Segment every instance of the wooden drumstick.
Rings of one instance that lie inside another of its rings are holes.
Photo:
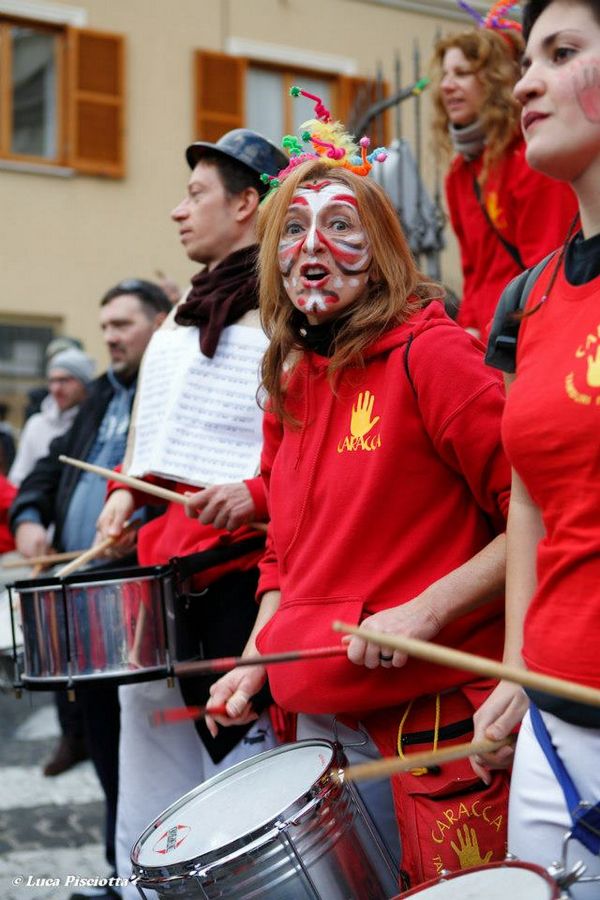
[[[226,657],[174,664],[174,674],[179,677],[191,676],[199,674],[214,674],[228,672],[240,666],[269,665],[287,662],[305,661],[323,658],[345,656],[347,652],[345,647],[341,645],[295,650],[261,656],[235,657]]]
[[[343,770],[343,778],[352,781],[359,781],[374,778],[382,778],[401,772],[424,768],[430,769],[448,762],[479,754],[491,753],[505,746],[512,746],[517,738],[514,734],[497,741],[485,740],[454,745],[440,750],[423,752],[402,757],[391,757],[351,766]]]
[[[62,562],[67,562],[76,558],[85,551],[81,550],[73,551],[59,553],[42,555],[28,558],[23,557],[17,560],[10,560],[6,562],[2,562],[2,568],[6,569],[15,568],[22,568],[26,566],[36,567],[37,566],[47,567]]]
[[[155,710],[150,716],[150,721],[151,725],[156,726],[171,724],[203,718],[207,715],[215,715],[228,716],[226,705],[223,704],[210,709],[206,706],[197,706],[168,708]]]
[[[64,463],[93,473],[105,478],[159,498],[185,506],[189,505],[189,498],[177,492],[144,481],[138,478],[126,475],[122,473],[63,455],[59,455],[59,460]]]
[[[159,498],[188,507],[190,506],[190,498],[175,491],[164,488],[160,486],[145,482],[144,480],[93,464],[63,455],[59,455],[59,461],[93,473],[105,478]],[[249,526],[256,530],[266,531],[267,527],[265,523],[250,522]],[[209,485],[200,485],[199,488],[205,488]]]
[[[600,690],[562,679],[537,673],[490,659],[430,642],[402,636],[386,634],[336,621],[331,625],[334,631],[358,636],[373,643],[434,663],[474,673],[481,676],[504,680],[580,703],[596,706],[600,706]]]
[[[96,558],[128,532],[139,526],[140,522],[137,521],[133,522],[126,522],[119,536],[111,536],[106,538],[82,553],[62,568],[56,573],[56,577],[62,578],[76,571],[92,560]]]

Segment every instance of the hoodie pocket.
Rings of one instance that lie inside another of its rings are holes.
[[[354,665],[343,656],[276,664],[268,667],[269,682],[275,701],[284,708],[295,712],[314,713],[333,712],[355,708],[353,696],[365,673],[364,667]],[[364,600],[354,597],[309,597],[283,601],[276,613],[258,634],[256,644],[260,653],[265,654],[341,644],[341,636],[332,630],[332,624],[336,619],[357,626],[363,618]]]

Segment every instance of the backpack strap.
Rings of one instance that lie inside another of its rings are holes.
[[[511,280],[501,295],[493,319],[485,357],[486,364],[507,373],[513,374],[516,370],[516,349],[520,320],[515,314],[524,310],[532,290],[539,276],[558,251],[553,251],[535,266],[525,271]]]

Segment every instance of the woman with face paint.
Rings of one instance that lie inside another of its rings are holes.
[[[530,168],[525,158],[525,149],[519,126],[520,105],[512,92],[519,75],[519,65],[523,44],[518,23],[500,16],[513,3],[495,3],[485,18],[464,3],[460,3],[477,20],[479,27],[442,38],[436,45],[433,61],[434,143],[443,158],[455,153],[446,178],[446,200],[452,226],[460,247],[463,278],[462,300],[457,322],[485,340],[500,293],[508,282],[527,267],[535,264],[563,242],[576,208],[575,198],[568,187]],[[540,215],[541,202],[545,211]]]
[[[522,76],[514,92],[523,107],[522,122],[530,165],[571,185],[578,198],[581,230],[546,264],[531,290],[519,326],[515,376],[512,375],[502,432],[514,472],[508,534],[506,662],[600,689],[600,456],[597,449],[600,422],[600,10],[598,0],[532,0],[524,9],[524,30],[527,40]],[[495,738],[507,735],[524,716],[514,760],[509,828],[509,850],[520,857],[547,866],[561,857],[561,840],[574,825],[568,810],[577,807],[577,796],[594,806],[600,799],[600,710],[501,684],[476,717],[478,734]],[[567,867],[582,858],[590,875],[600,875],[600,843],[595,822],[596,835],[582,824],[575,829],[585,839],[568,842]],[[567,791],[567,781],[554,775],[547,734],[574,784],[574,795]],[[600,897],[600,882],[571,886],[571,896],[590,899]],[[508,762],[505,755],[475,760],[475,770],[485,778],[486,767]]]
[[[417,271],[391,202],[374,181],[320,160],[297,164],[265,203],[259,222],[262,321],[271,341],[263,363],[263,385],[268,395],[262,464],[272,518],[259,586],[260,612],[246,655],[329,645],[335,640],[330,625],[336,619],[498,656],[503,630],[504,531],[509,475],[498,432],[504,396],[497,375],[483,366],[478,342],[446,316],[439,290]],[[390,653],[357,636],[347,641],[347,656],[289,665],[242,667],[227,674],[213,687],[211,704],[227,704],[229,718],[208,719],[211,728],[253,718],[251,699],[267,678],[278,705],[298,715],[300,735],[310,737],[313,719],[337,713],[338,722],[365,729],[385,756],[416,752],[469,740],[473,712],[494,687],[490,682]],[[437,769],[394,777],[393,788],[402,846],[402,867],[415,885],[444,868],[455,869],[504,856],[507,779],[495,777],[486,789],[464,760]]]

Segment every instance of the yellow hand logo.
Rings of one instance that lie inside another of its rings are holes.
[[[368,390],[364,394],[360,393],[356,402],[352,409],[351,424],[350,428],[352,437],[361,438],[368,434],[374,427],[381,418],[378,416],[371,420],[375,398]]]
[[[594,388],[600,387],[600,346],[596,346],[594,355],[590,351],[587,355],[588,364],[587,371],[587,382],[589,387]]]
[[[492,855],[492,851],[488,851],[483,859],[479,849],[477,836],[474,829],[465,824],[462,830],[458,829],[457,834],[458,844],[451,842],[451,846],[458,857],[461,869],[465,869],[482,865],[488,863]]]

